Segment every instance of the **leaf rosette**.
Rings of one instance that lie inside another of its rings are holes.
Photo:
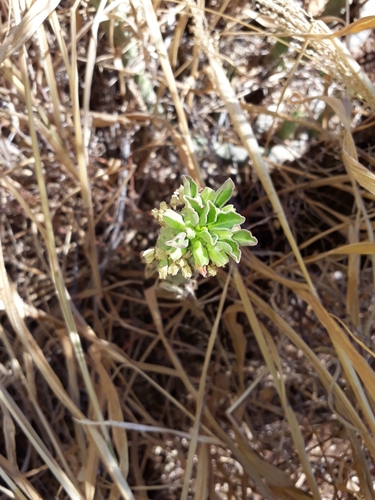
[[[160,233],[155,246],[143,252],[143,257],[148,265],[156,265],[160,279],[166,279],[168,275],[176,276],[179,272],[186,278],[190,278],[198,272],[203,276],[213,276],[217,274],[217,268],[225,266],[231,257],[236,263],[240,263],[241,253],[240,246],[253,246],[257,244],[257,239],[247,230],[241,228],[241,224],[245,223],[245,218],[236,212],[235,207],[227,204],[233,194],[234,186],[233,180],[229,179],[216,191],[208,187],[200,191],[194,180],[188,176],[183,176],[183,185],[173,194],[170,205],[162,202],[159,209],[155,209],[151,212],[161,225]]]

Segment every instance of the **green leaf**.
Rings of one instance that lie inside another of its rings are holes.
[[[196,231],[187,226],[185,230],[186,230],[187,236],[188,239],[190,240],[194,239],[196,235]]]
[[[187,251],[187,249],[185,248],[173,248],[172,250],[168,252],[169,256],[172,260],[174,262],[178,261]]]
[[[207,249],[203,246],[201,242],[199,240],[194,243],[192,252],[195,260],[196,266],[199,267],[205,266],[209,264],[209,261]]]
[[[229,259],[225,253],[224,251],[221,251],[217,249],[217,245],[215,246],[207,245],[208,254],[211,260],[216,266],[221,267],[225,266],[228,263]]]
[[[168,246],[166,244],[167,241],[172,239],[176,234],[176,231],[168,227],[162,227],[158,238],[156,246],[161,249],[168,250]]]
[[[232,196],[234,188],[235,187],[233,182],[229,177],[216,192],[213,201],[214,204],[219,208],[223,207],[229,200]]]
[[[209,232],[207,228],[204,228],[203,230],[198,233],[198,238],[206,244],[208,245],[212,245],[212,246],[216,244],[218,239],[217,235],[214,235]]]
[[[189,223],[194,227],[198,224],[199,220],[199,216],[197,212],[194,208],[188,207],[187,206],[184,210],[184,213],[186,213],[185,220],[185,221]]]
[[[210,207],[207,203],[204,207],[198,222],[200,226],[205,226],[207,223],[208,213],[210,209]]]
[[[231,256],[236,263],[239,263],[241,258],[241,251],[239,247],[238,243],[230,240],[226,240],[225,242],[220,242],[223,246],[223,248],[227,254]]]
[[[220,212],[214,204],[210,201],[208,201],[207,204],[209,207],[209,209],[207,219],[207,224],[212,224],[216,222]]]
[[[281,41],[277,41],[273,46],[271,50],[271,56],[273,61],[276,61],[279,57],[280,59],[281,55],[288,51],[289,47],[288,43],[291,39],[287,37],[280,37]],[[339,13],[338,16],[340,15]]]
[[[212,229],[211,232],[212,234],[217,235],[220,240],[232,239],[232,231],[224,229]]]
[[[215,195],[215,191],[212,189],[206,186],[200,194],[201,197],[204,203],[207,203],[209,200],[212,201]]]
[[[166,242],[167,245],[174,248],[187,248],[189,242],[186,238],[187,235],[186,232],[180,232],[172,239]]]
[[[247,230],[242,229],[237,231],[233,232],[232,239],[237,242],[238,242],[239,245],[246,246],[253,246],[257,244],[258,240],[253,236],[251,232]]]
[[[231,204],[221,208],[220,211],[223,213],[236,212],[236,210],[233,204]]]
[[[195,210],[198,214],[200,216],[203,210],[204,206],[202,200],[199,195],[193,198],[194,197],[184,195],[184,197],[185,203],[187,208],[191,208]]]
[[[220,212],[220,210],[210,201],[208,201],[203,210],[199,220],[199,225],[202,226],[207,226],[205,225],[211,223],[215,222]]]
[[[297,123],[292,121],[284,121],[284,122],[276,134],[277,137],[282,140],[290,140],[294,139],[298,128],[300,126],[298,122]]]
[[[170,209],[167,209],[163,215],[163,220],[168,227],[174,229],[184,229],[185,227],[185,223],[181,215],[178,213]]]
[[[235,212],[230,212],[228,213],[220,213],[217,218],[216,222],[209,224],[209,226],[213,229],[231,229],[234,227],[233,226],[242,224],[245,220],[245,217],[242,216]]]
[[[185,195],[194,197],[197,196],[198,192],[198,187],[194,180],[189,176],[182,176],[183,180],[184,192]]]

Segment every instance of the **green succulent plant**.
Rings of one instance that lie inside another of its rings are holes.
[[[237,213],[233,205],[226,205],[232,196],[234,187],[234,182],[230,178],[216,191],[207,186],[201,191],[191,177],[183,176],[183,185],[173,194],[169,205],[163,201],[158,209],[154,209],[152,213],[162,227],[155,246],[143,252],[143,257],[148,265],[156,266],[160,279],[167,279],[168,275],[174,276],[181,273],[184,278],[190,278],[198,272],[203,276],[213,276],[217,274],[217,268],[225,266],[231,257],[235,262],[240,263],[241,253],[240,246],[252,246],[257,244],[257,239],[247,230],[241,229],[241,224],[245,221],[244,217]]]

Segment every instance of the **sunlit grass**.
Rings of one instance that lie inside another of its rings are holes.
[[[1,123],[0,152],[0,336],[2,340],[0,398],[2,412],[1,493],[10,498],[140,498],[234,498],[301,499],[372,498],[374,493],[372,464],[375,457],[374,289],[375,279],[374,223],[375,177],[366,164],[374,164],[372,152],[356,145],[353,129],[375,104],[375,88],[341,44],[322,23],[312,26],[296,5],[291,19],[291,4],[259,2],[265,9],[255,26],[244,6],[224,3],[213,12],[202,3],[136,1],[120,12],[120,2],[63,5],[37,1],[27,10],[23,3],[4,4],[0,58]],[[199,186],[216,188],[230,175],[235,181],[235,202],[260,246],[244,250],[240,263],[219,269],[218,276],[184,281],[173,287],[162,287],[156,276],[146,278],[140,252],[155,244],[158,229],[149,213],[179,188],[181,174],[189,174]],[[284,121],[294,122],[309,150],[287,166],[268,155],[272,143],[290,144],[274,137]],[[227,163],[214,154],[214,142],[242,148],[248,158],[244,164]],[[260,106],[243,101],[251,81],[269,87],[270,94]],[[288,47],[278,61],[260,55],[282,36]],[[260,115],[270,118],[270,128],[262,136],[256,121]],[[154,87],[148,100],[139,75]],[[346,90],[355,124],[339,91]],[[248,61],[256,52],[258,71]]]

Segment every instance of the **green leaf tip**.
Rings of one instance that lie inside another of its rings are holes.
[[[213,199],[213,203],[219,208],[223,207],[230,199],[232,197],[234,188],[235,188],[233,181],[229,178],[222,185],[216,192]]]
[[[164,214],[163,219],[164,223],[170,228],[172,229],[183,230],[185,227],[185,223],[183,217],[178,213],[171,209],[167,209]]]
[[[242,229],[237,231],[233,232],[232,239],[242,246],[255,246],[258,242],[257,238],[254,237],[251,232],[247,230]]]

